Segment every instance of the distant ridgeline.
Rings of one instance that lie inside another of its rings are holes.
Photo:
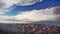
[[[0,34],[2,33],[5,34],[60,34],[60,24],[56,25],[51,25],[47,24],[49,25],[41,24],[0,24]]]

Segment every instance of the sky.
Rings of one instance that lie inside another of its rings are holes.
[[[0,0],[0,23],[35,23],[39,24],[37,23],[42,24],[40,23],[45,24],[60,24],[59,21],[60,23],[60,0]]]

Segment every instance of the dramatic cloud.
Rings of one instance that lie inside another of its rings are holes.
[[[20,14],[18,14],[16,16],[0,16],[0,23],[31,23],[36,21],[43,21],[43,20],[53,20],[53,21],[57,19],[58,20],[58,17],[60,17],[59,15],[56,15],[54,13],[57,9],[56,7],[52,7],[52,8],[41,9],[41,10],[32,10],[32,11],[21,12]],[[57,16],[59,16],[57,17]]]
[[[0,10],[0,15],[3,14],[5,14],[4,11]]]
[[[26,21],[36,21],[45,20],[49,20],[53,18],[54,20],[55,16],[53,13],[55,8],[53,7],[54,8],[50,8],[38,10],[34,10],[27,12],[22,12],[22,13],[17,15],[16,18],[20,20],[24,19],[22,20]]]
[[[10,11],[11,10],[5,9],[0,9],[0,15],[4,15]]]
[[[17,5],[25,6],[30,5],[32,5],[36,3],[37,2],[42,2],[44,0],[20,0],[20,1]]]
[[[4,4],[5,5],[1,7],[4,8],[8,8],[12,6],[12,5],[17,3],[19,1],[13,0],[0,0],[0,2]]]
[[[37,2],[42,2],[44,0],[0,0],[0,4],[1,8],[5,8],[5,9],[10,7],[14,5],[14,4],[22,6],[31,5],[35,4]]]
[[[55,15],[60,15],[60,6],[56,7],[54,8],[56,8],[54,12]]]
[[[0,9],[0,15],[6,14],[7,11],[5,10]]]

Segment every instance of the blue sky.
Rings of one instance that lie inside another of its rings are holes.
[[[10,9],[9,8],[10,12],[6,14],[10,15],[16,15],[19,11],[20,12],[30,11],[35,9],[38,10],[48,8],[56,6],[59,6],[60,4],[59,0],[45,0],[41,2],[38,2],[35,4],[28,6],[21,6],[13,5]],[[13,8],[15,9],[12,9]],[[12,13],[13,14],[11,14],[11,13]]]
[[[48,20],[49,21],[49,20],[52,21],[52,20],[54,21],[57,20],[59,22],[59,20],[58,17],[60,17],[60,14],[58,14],[58,13],[60,13],[60,12],[59,12],[60,10],[59,10],[60,9],[60,0],[43,0],[41,1],[41,0],[33,0],[33,2],[31,1],[34,4],[28,3],[29,2],[29,0],[28,1],[27,0],[25,1],[23,0],[25,3],[22,2],[22,0],[2,0],[0,1],[0,21],[1,23],[10,23],[10,22],[13,22],[13,23],[16,22],[16,23],[18,22],[19,23],[23,22],[23,23],[26,23],[27,22],[28,23],[28,22],[36,22],[36,21],[39,22],[39,21],[47,21]],[[36,1],[38,1],[36,2]],[[28,5],[27,5],[28,4]],[[57,13],[57,14],[56,13]],[[43,16],[42,16],[43,15]],[[56,17],[57,16],[57,17]],[[52,19],[53,18],[53,19]],[[54,23],[55,23],[55,22]]]

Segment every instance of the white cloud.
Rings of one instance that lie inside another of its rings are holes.
[[[6,14],[7,11],[0,9],[0,15]]]
[[[19,1],[17,5],[23,6],[32,5],[36,3],[37,2],[42,2],[44,0],[19,0],[20,2]]]
[[[0,11],[0,15],[2,14],[6,14],[2,11]]]
[[[12,5],[17,3],[17,1],[15,0],[0,0],[0,2],[4,3],[5,5],[1,7],[5,8],[8,8],[12,6]]]
[[[8,12],[10,11],[7,9],[0,9],[0,15],[4,15]]]
[[[51,7],[53,8],[49,8],[38,10],[34,10],[30,11],[22,12],[21,13],[16,15],[17,16],[0,16],[0,23],[31,23],[37,21],[50,20],[56,20],[57,18],[55,14],[54,16],[54,13],[56,9],[55,7]]]
[[[14,5],[14,4],[23,6],[35,4],[35,3],[40,1],[41,2],[44,0],[0,0],[0,2],[4,4],[2,7],[4,9],[5,7],[5,9],[10,7]]]
[[[0,23],[28,23],[28,22],[21,20],[16,19],[14,16],[0,16]]]
[[[38,10],[34,10],[27,12],[21,12],[23,13],[16,15],[18,16],[14,16],[18,19],[21,20],[23,19],[25,21],[36,21],[45,20],[49,20],[56,17],[55,16],[54,14],[53,16],[54,9],[56,8],[52,7],[54,8],[50,8]]]

